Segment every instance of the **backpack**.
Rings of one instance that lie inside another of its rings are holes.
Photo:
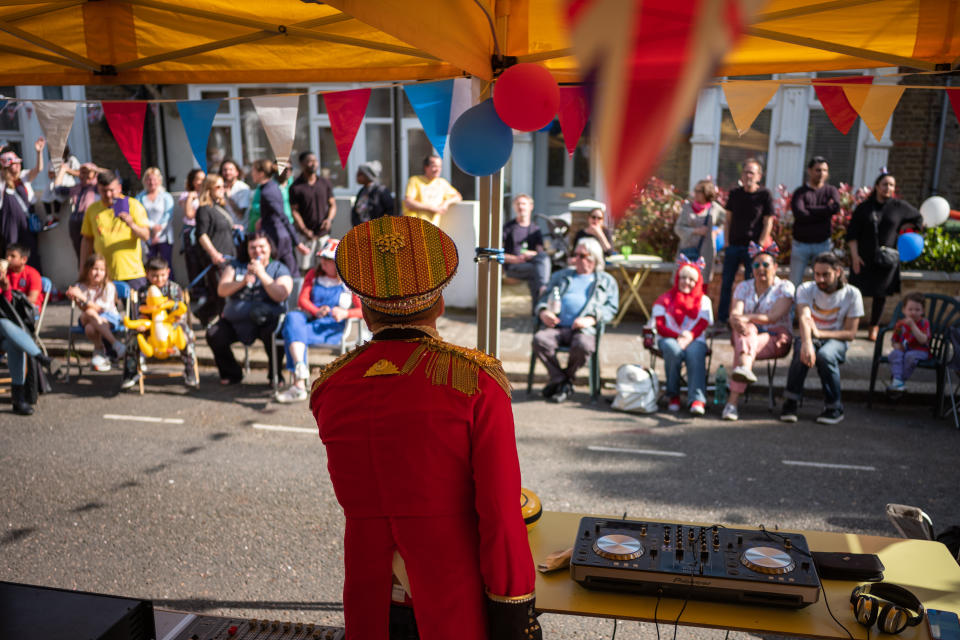
[[[646,414],[656,412],[658,408],[657,400],[660,394],[659,381],[653,369],[631,364],[624,364],[618,368],[616,380],[616,394],[611,407],[621,411],[642,413]]]

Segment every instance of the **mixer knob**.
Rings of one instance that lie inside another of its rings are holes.
[[[644,523],[640,528],[640,535],[642,536],[646,536],[647,534],[647,527]]]
[[[792,542],[790,538],[785,538],[784,541],[784,547],[788,550],[792,548]]]
[[[691,541],[695,541],[695,532],[693,528],[690,528],[688,535],[688,539]]]
[[[717,525],[713,525],[712,530],[713,534],[716,535],[718,534],[718,527]]]

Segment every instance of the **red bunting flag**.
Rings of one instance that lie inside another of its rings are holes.
[[[571,158],[586,125],[589,115],[589,109],[588,98],[582,86],[568,86],[560,88],[560,100],[558,117],[568,154]]]
[[[952,89],[946,89],[946,91],[953,109],[955,116],[960,121],[960,88],[954,88]]]
[[[762,2],[758,0],[566,0],[572,45],[591,93],[594,126],[612,214],[616,218],[623,216],[631,202],[635,185],[644,183],[664,148],[688,117],[704,82],[741,33],[746,23]]]
[[[846,136],[858,116],[845,94],[842,86],[824,86],[837,83],[848,84],[871,84],[874,76],[848,76],[848,77],[824,79],[814,79],[813,84],[815,92],[827,116],[838,130]]]
[[[322,94],[330,122],[332,131],[341,162],[341,166],[346,167],[348,158],[357,133],[366,111],[371,92],[370,88]]]
[[[143,135],[147,102],[103,102],[102,106],[109,128],[127,161],[138,177],[141,177],[141,162]]]

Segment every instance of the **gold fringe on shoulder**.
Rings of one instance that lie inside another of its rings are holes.
[[[476,394],[479,384],[479,371],[481,367],[498,384],[509,397],[512,389],[510,384],[499,360],[480,351],[451,344],[435,338],[421,338],[411,341],[418,343],[398,372],[402,375],[410,375],[426,357],[424,372],[433,385],[448,385],[460,392],[470,396]],[[329,378],[363,351],[371,343],[367,343],[336,359],[324,368],[311,387],[311,394]]]
[[[319,375],[313,383],[311,387],[311,395],[321,385],[334,374],[364,351],[370,343],[355,347],[354,349],[342,355],[324,367]]]
[[[428,358],[425,367],[425,373],[434,385],[449,385],[466,395],[472,395],[476,393],[479,383],[479,369],[483,369],[492,377],[508,396],[511,394],[511,387],[499,360],[480,351],[463,347],[432,338],[424,338],[408,359],[401,371],[405,374],[412,372],[424,357]]]

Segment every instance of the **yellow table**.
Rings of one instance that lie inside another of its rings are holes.
[[[906,587],[929,608],[960,612],[960,567],[943,544],[937,542],[810,531],[802,532],[812,550],[878,554],[885,567],[885,580]],[[830,616],[824,603],[824,593],[829,601],[832,612],[857,640],[867,640],[866,629],[855,621],[849,601],[850,591],[859,583],[843,581],[824,581],[819,602],[801,609],[791,609],[689,600],[678,623],[683,625],[843,640],[849,637]],[[590,590],[573,581],[567,569],[547,574],[537,573],[536,590],[537,609],[545,612],[652,622],[656,606],[658,622],[672,625],[680,613],[684,600],[664,598],[657,604],[657,598],[633,594]],[[576,535],[582,514],[553,512],[545,512],[528,536],[535,564],[550,553],[570,547]],[[915,627],[909,627],[895,640],[931,640],[925,622]],[[877,640],[878,632],[874,626],[870,634],[871,640]]]
[[[621,255],[615,255],[607,258],[606,263],[608,269],[618,269],[627,287],[626,295],[621,294],[619,310],[611,325],[616,327],[634,302],[639,306],[645,316],[648,320],[650,315],[639,293],[640,288],[647,278],[653,266],[662,262],[660,257],[652,255],[632,255],[628,258]]]

